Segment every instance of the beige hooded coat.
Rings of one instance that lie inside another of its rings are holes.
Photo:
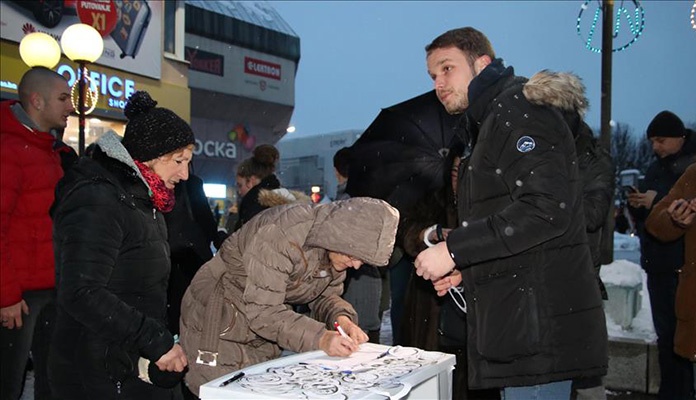
[[[303,352],[319,349],[319,339],[340,315],[347,316],[357,323],[357,316],[351,305],[341,298],[345,272],[338,272],[330,265],[328,251],[345,254],[373,265],[386,265],[392,252],[399,216],[397,210],[380,200],[365,198],[354,198],[322,205],[295,204],[273,207],[257,215],[225,241],[216,256],[199,270],[185,294],[182,304],[181,323],[181,343],[189,359],[189,370],[186,379],[190,389],[197,393],[200,385],[231,371],[278,357],[282,349]],[[209,335],[214,346],[205,346],[205,332],[215,320],[220,320],[216,335]],[[293,312],[291,305],[309,304],[312,318]],[[215,299],[224,296],[220,312],[212,312]],[[208,362],[215,360],[215,368],[196,361],[197,357]]]

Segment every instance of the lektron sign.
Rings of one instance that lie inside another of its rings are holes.
[[[276,80],[281,80],[281,66],[282,65],[246,56],[244,58],[244,71],[245,73],[264,77]]]

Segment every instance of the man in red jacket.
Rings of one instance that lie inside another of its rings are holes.
[[[18,87],[19,101],[8,101],[0,103],[0,219],[0,354],[1,369],[0,399],[18,399],[21,395],[23,376],[38,315],[43,307],[50,303],[54,297],[55,275],[52,239],[52,222],[49,215],[49,209],[54,199],[54,188],[63,174],[60,157],[54,148],[56,137],[55,131],[66,128],[68,115],[74,111],[71,101],[70,89],[64,77],[51,70],[43,68],[33,68],[23,75]],[[37,373],[37,385],[43,385],[42,378]]]

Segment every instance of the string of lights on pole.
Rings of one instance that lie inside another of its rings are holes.
[[[696,0],[695,0],[693,5],[692,6],[690,16],[691,25],[694,30],[696,30]]]
[[[638,0],[632,0],[627,2],[629,6],[624,6],[624,1],[622,0],[620,4],[616,9],[616,15],[614,21],[613,37],[616,41],[623,32],[628,37],[623,45],[613,48],[611,52],[619,52],[627,49],[634,44],[641,36],[643,32],[645,23],[645,12],[642,6]],[[597,53],[601,53],[601,48],[593,45],[594,34],[601,15],[603,11],[602,0],[586,0],[583,4],[578,15],[576,27],[578,35],[583,39],[586,48],[591,51]],[[593,3],[597,4],[586,38],[583,38],[582,25],[583,16]],[[622,28],[622,20],[626,21],[627,28]],[[631,4],[634,9],[629,9]]]
[[[93,111],[97,104],[98,96],[98,90],[96,84],[90,79],[86,64],[95,62],[103,54],[103,40],[101,34],[93,27],[86,24],[78,23],[70,26],[62,33],[60,47],[54,38],[48,34],[37,32],[26,35],[21,41],[19,47],[20,57],[30,67],[44,67],[52,70],[60,61],[61,49],[65,55],[79,66],[77,76],[71,89],[71,100],[79,119],[79,154],[83,156],[85,147],[85,115]]]

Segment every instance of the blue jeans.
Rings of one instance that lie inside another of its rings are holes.
[[[510,387],[501,389],[501,400],[547,400],[570,399],[572,380],[565,380],[567,381],[554,382],[538,385],[523,387]]]
[[[647,282],[654,327],[657,336],[658,358],[661,381],[658,396],[661,400],[669,400],[692,399],[694,387],[693,365],[690,361],[677,355],[674,351],[674,338],[676,327],[675,300],[678,277],[677,273],[647,273]]]

